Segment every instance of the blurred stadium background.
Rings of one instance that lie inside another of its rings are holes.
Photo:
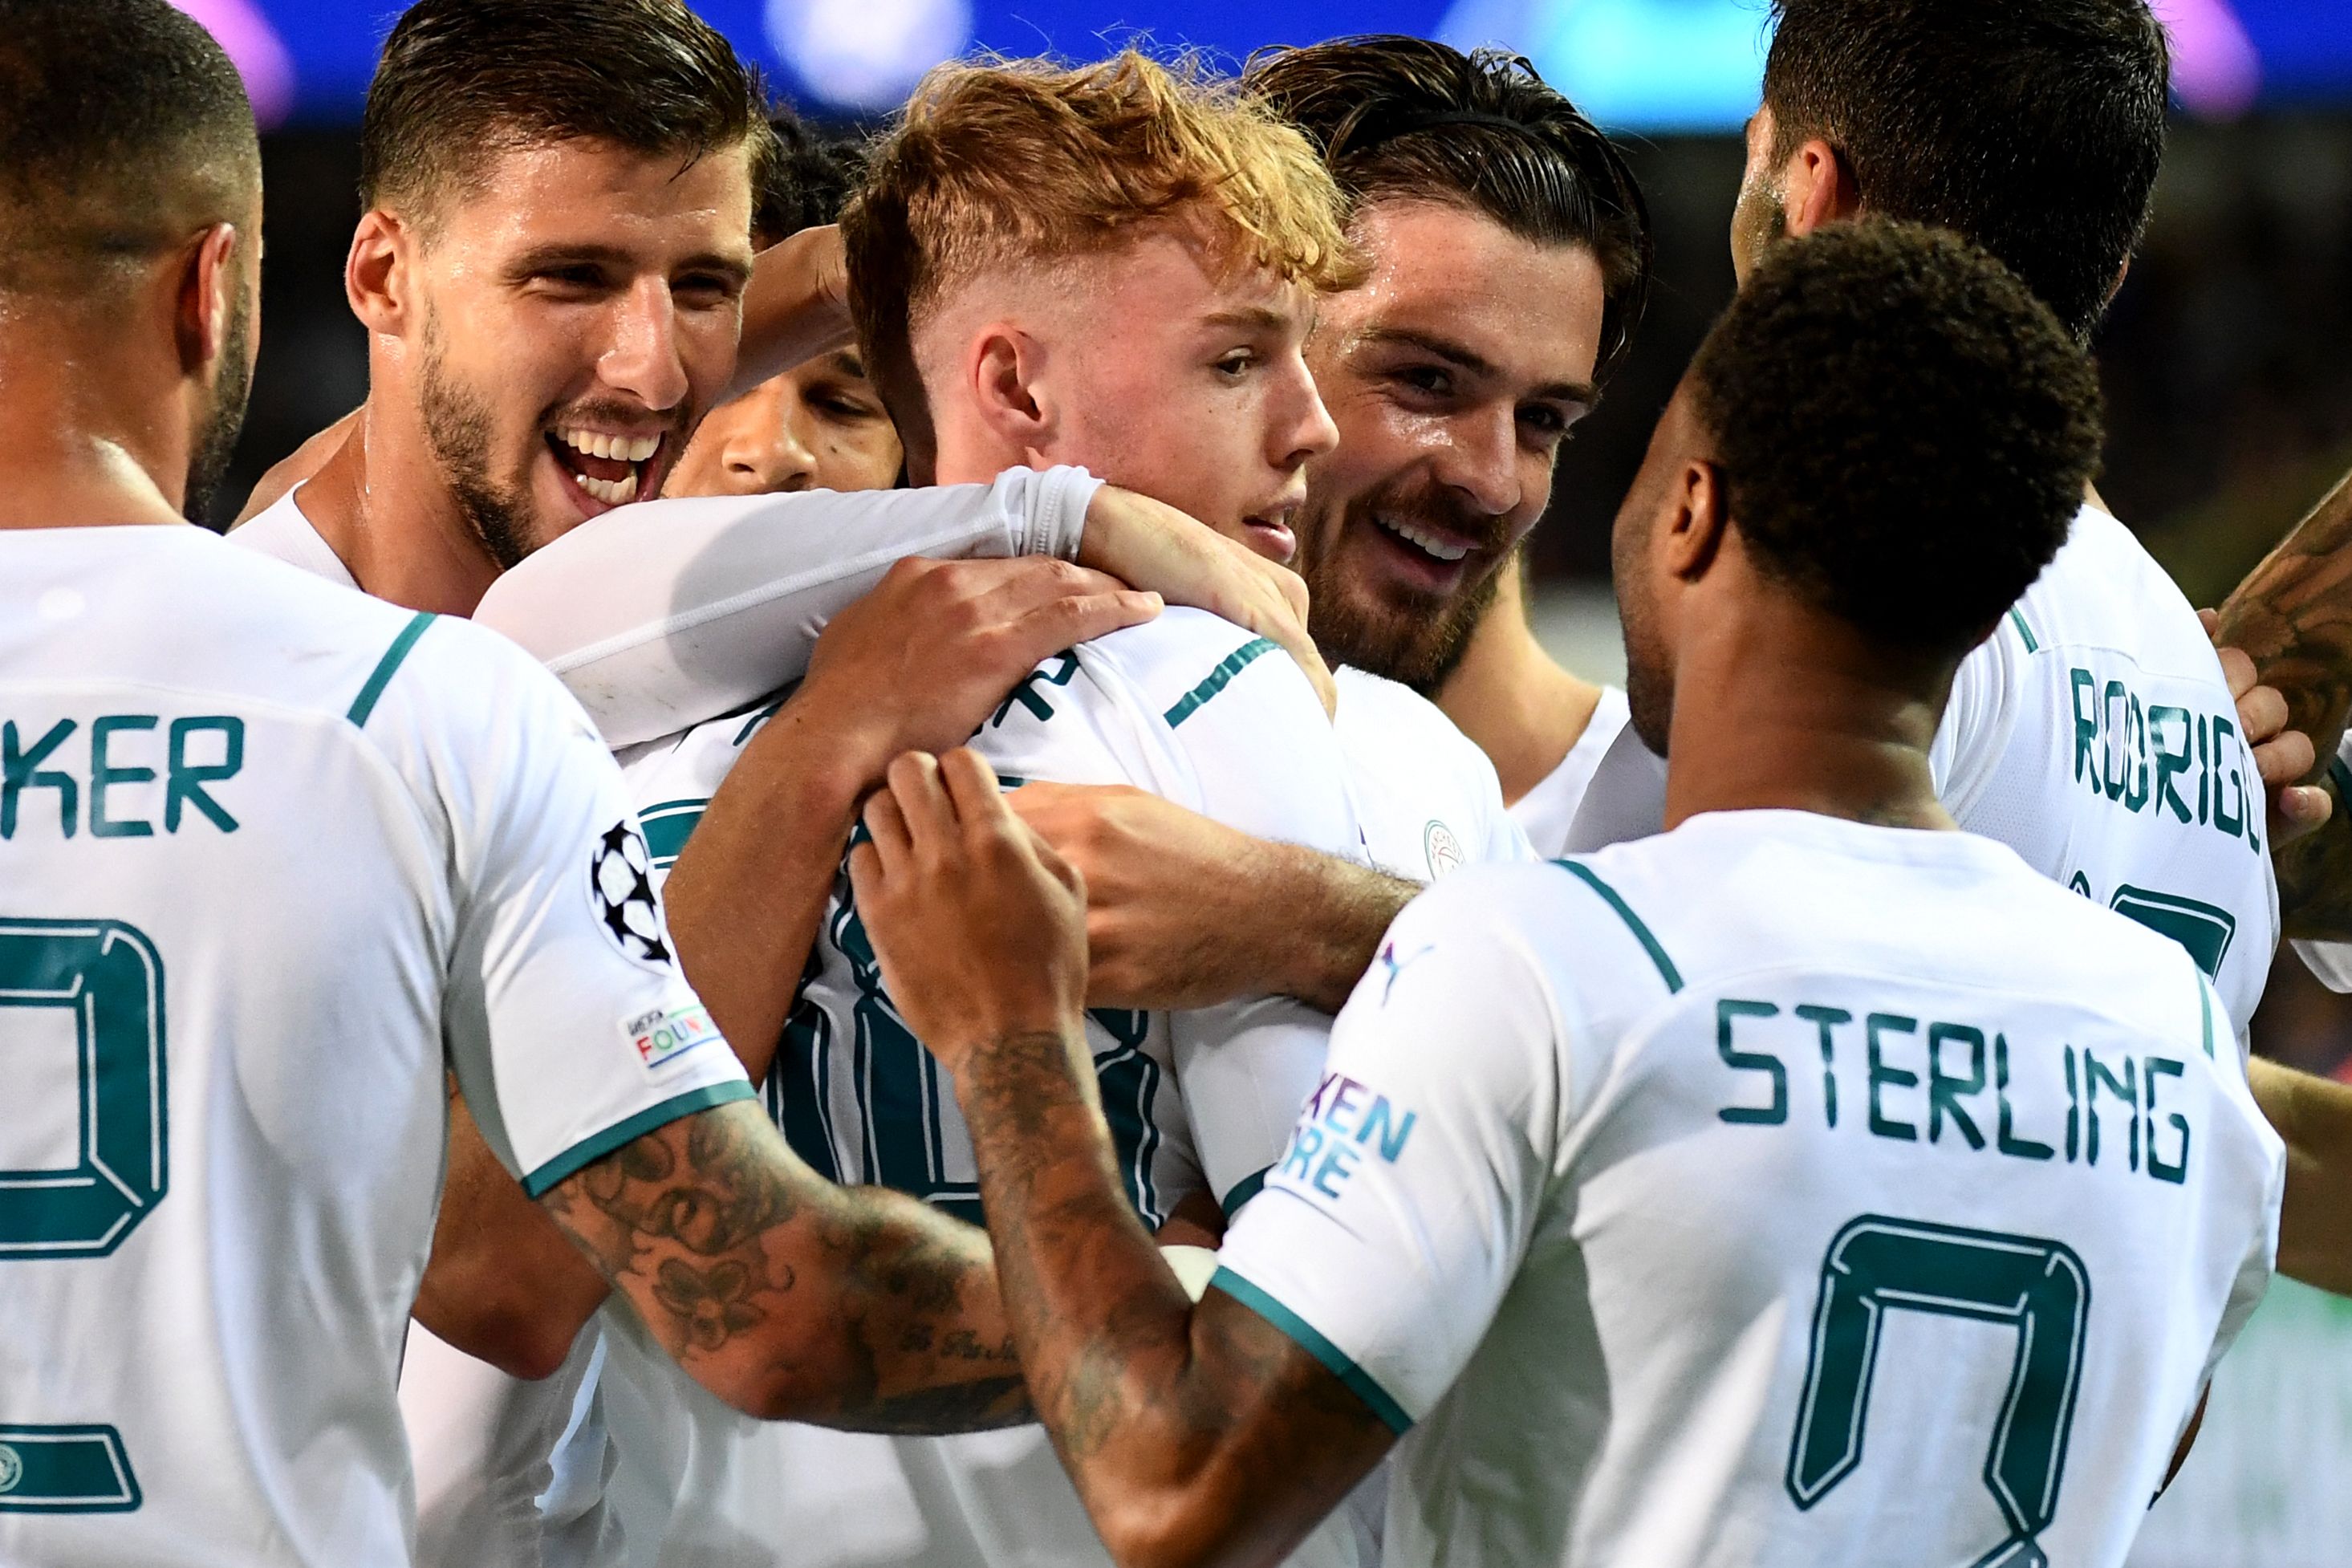
[[[2099,342],[2112,432],[2103,492],[2200,603],[2215,603],[2352,459],[2352,0],[2156,0],[2175,37],[2179,114],[2151,229]],[[877,121],[929,64],[972,48],[1085,57],[1135,37],[1237,63],[1254,47],[1391,29],[1516,47],[1627,142],[1656,218],[1661,278],[1633,357],[1563,458],[1558,500],[1535,542],[1541,622],[1556,652],[1590,677],[1615,679],[1622,668],[1606,584],[1608,524],[1657,410],[1731,284],[1726,226],[1741,166],[1740,125],[1754,105],[1768,16],[1759,0],[691,0],[804,114],[845,131]],[[364,344],[343,302],[340,272],[353,223],[358,109],[394,0],[179,0],[220,36],[244,70],[266,127],[268,249],[262,354],[248,426],[220,521],[265,468],[359,401],[365,390]],[[2352,1307],[2290,1288],[2276,1293],[2220,1380],[2205,1439],[2133,1559],[2146,1568],[2339,1568],[2352,1554]],[[2258,1049],[2310,1069],[2352,1075],[2352,1011],[2284,955],[2254,1032]]]

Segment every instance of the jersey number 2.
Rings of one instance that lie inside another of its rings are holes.
[[[1800,1510],[1817,1505],[1860,1465],[1881,1327],[1885,1312],[1906,1310],[2016,1326],[2019,1341],[1982,1476],[2010,1529],[2009,1536],[1977,1560],[1974,1568],[2042,1568],[2048,1560],[2035,1539],[2053,1520],[2083,1363],[2091,1282],[2078,1256],[2063,1243],[1865,1215],[1845,1225],[1832,1240],[1822,1261],[1809,1366],[1790,1451],[1786,1487]]]
[[[68,1162],[0,1170],[0,1259],[93,1258],[111,1253],[163,1197],[168,1185],[163,965],[151,941],[136,928],[112,921],[68,921],[0,919],[0,1014],[16,1013],[25,1030],[0,1061],[19,1088],[71,1078],[73,1122]],[[58,1512],[121,1511],[139,1507],[139,1489],[119,1436],[110,1426],[0,1426],[0,1510]],[[16,1032],[0,1024],[0,1044]],[[35,1056],[44,1035],[52,1047]]]

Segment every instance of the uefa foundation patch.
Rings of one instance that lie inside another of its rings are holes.
[[[624,1031],[646,1071],[656,1071],[702,1046],[722,1041],[722,1037],[703,1005],[698,1002],[678,1008],[652,1010],[625,1023]]]

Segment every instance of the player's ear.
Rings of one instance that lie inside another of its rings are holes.
[[[1672,510],[1662,527],[1667,568],[1676,576],[1692,582],[1704,575],[1717,557],[1729,522],[1727,490],[1721,469],[1711,460],[1695,458],[1684,464],[1674,487]]]
[[[989,324],[972,338],[965,358],[965,374],[982,420],[1000,445],[1041,457],[1050,450],[1055,432],[1055,419],[1039,384],[1046,356],[1043,344],[1018,327],[1001,322]]]
[[[174,289],[174,337],[182,372],[190,376],[209,380],[214,364],[230,346],[228,340],[242,280],[235,262],[238,246],[246,242],[236,226],[223,221],[202,229],[182,255]]]
[[[410,273],[416,237],[413,228],[400,218],[377,208],[362,216],[347,256],[345,279],[347,299],[352,311],[371,335],[404,336],[413,322]]]
[[[1819,137],[1805,141],[1791,155],[1783,168],[1783,206],[1788,236],[1801,238],[1828,225],[1855,216],[1861,209],[1861,193],[1851,170],[1831,144]]]

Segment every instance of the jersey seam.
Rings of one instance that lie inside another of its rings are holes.
[[[1580,862],[1563,859],[1553,862],[1580,879],[1612,910],[1643,946],[1671,994],[1679,994],[1685,985],[1680,973],[1658,940],[1613,887]]]
[[[1229,1268],[1221,1265],[1213,1276],[1209,1286],[1223,1292],[1304,1349],[1350,1390],[1395,1436],[1403,1436],[1414,1424],[1401,1404],[1367,1372],[1326,1336],[1266,1291]]]
[[[432,612],[418,612],[401,630],[377,663],[345,715],[355,727],[364,728],[382,695],[423,634],[436,617]]]

